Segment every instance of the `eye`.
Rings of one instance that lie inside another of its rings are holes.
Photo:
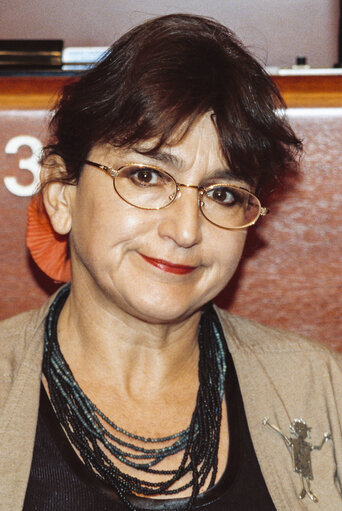
[[[241,200],[239,200],[239,196],[238,191],[233,190],[231,187],[225,186],[215,186],[207,191],[206,193],[209,199],[213,201],[218,204],[225,206],[233,206],[237,203],[241,204]]]
[[[167,180],[167,176],[163,172],[153,168],[149,167],[137,167],[134,166],[123,169],[122,177],[124,176],[130,180],[132,184],[139,186],[146,187],[157,186],[161,186],[165,185],[165,181]]]

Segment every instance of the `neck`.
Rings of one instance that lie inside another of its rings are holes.
[[[58,322],[58,337],[60,346],[64,356],[76,376],[96,382],[106,381],[122,391],[131,395],[141,389],[144,393],[160,391],[164,386],[175,385],[180,378],[184,381],[184,375],[197,378],[198,356],[198,344],[197,340],[200,311],[187,318],[168,324],[149,323],[126,312],[124,308],[111,304],[110,308],[105,306],[90,292],[85,300],[85,291],[73,285]]]
[[[126,410],[131,420],[127,426],[134,426],[135,431],[125,426],[126,431],[145,438],[144,442],[150,443],[149,438],[159,439],[158,443],[175,439],[175,444],[170,445],[167,450],[152,445],[156,463],[164,463],[161,467],[176,473],[177,479],[171,478],[169,482],[176,485],[175,490],[181,492],[184,484],[191,473],[196,474],[195,481],[199,474],[199,469],[203,464],[206,468],[206,475],[199,488],[193,484],[192,494],[194,498],[203,485],[207,486],[207,477],[211,474],[216,474],[218,465],[218,445],[222,414],[221,403],[223,394],[225,373],[224,352],[224,341],[221,336],[217,337],[218,327],[214,316],[209,313],[203,316],[198,341],[200,348],[199,368],[200,390],[197,396],[196,406],[193,412],[189,410],[188,402],[184,397],[187,391],[185,386],[182,393],[177,388],[168,403],[176,409],[163,414],[160,406],[148,411],[146,417],[141,417],[142,409],[137,412],[136,408],[129,403],[115,400],[114,409],[119,411]],[[100,462],[92,448],[94,440],[92,430],[101,431],[104,423],[117,431],[116,426],[104,415],[112,416],[105,412],[98,417],[98,411],[75,383],[68,367],[60,355],[56,340],[56,321],[63,302],[55,301],[54,306],[49,312],[46,334],[46,355],[44,359],[44,370],[49,386],[52,390],[51,397],[58,416],[72,443],[77,446],[80,455],[83,460],[92,461],[92,465],[99,474],[113,483],[114,488],[118,487],[118,481],[125,480],[123,498],[128,494],[146,494],[136,475],[136,471],[145,470],[140,464],[128,469],[124,466],[124,473],[121,472],[115,445],[116,440],[112,435],[110,442],[103,443],[105,436],[102,432],[99,440],[101,450],[103,445],[112,455],[109,459],[110,466],[115,466],[116,470],[111,471]],[[68,395],[72,396],[67,415],[62,400],[55,397]],[[71,296],[68,303],[64,303],[64,314],[67,318],[68,310],[72,310]],[[117,424],[126,424],[125,414],[121,414]],[[135,437],[120,429],[120,434],[127,435],[129,442]],[[178,438],[184,448],[184,454],[177,454],[179,450]],[[161,485],[160,495],[165,482],[158,477],[157,483]],[[174,407],[174,402],[179,399],[181,406]],[[133,442],[129,447],[136,450],[138,446]],[[203,450],[196,449],[195,445],[201,445]],[[156,424],[151,424],[151,420],[155,417]],[[85,423],[89,423],[90,428],[84,428]],[[181,436],[173,431],[183,431]],[[184,417],[188,416],[184,427]],[[110,461],[115,458],[115,465]],[[174,419],[175,424],[169,424]],[[207,431],[211,432],[210,438]]]

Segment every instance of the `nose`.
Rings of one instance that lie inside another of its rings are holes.
[[[160,236],[172,239],[178,246],[185,248],[189,248],[200,242],[202,235],[201,231],[202,217],[199,207],[198,200],[198,190],[196,186],[179,185],[179,190],[176,198],[172,204],[159,212],[162,216],[159,226],[159,232]]]

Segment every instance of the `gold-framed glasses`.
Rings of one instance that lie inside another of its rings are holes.
[[[220,228],[232,230],[237,229],[243,229],[255,224],[259,217],[267,214],[269,210],[261,206],[259,199],[252,193],[243,187],[223,182],[212,184],[208,186],[198,186],[179,183],[167,172],[153,165],[139,164],[134,163],[124,165],[117,169],[87,160],[84,162],[105,172],[113,179],[114,189],[121,199],[132,206],[145,210],[158,210],[168,207],[173,203],[183,187],[198,190],[198,206],[203,216],[211,223]]]

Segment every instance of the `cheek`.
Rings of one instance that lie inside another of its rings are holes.
[[[212,246],[213,254],[222,265],[229,264],[234,261],[238,261],[241,257],[245,243],[246,237],[246,231],[224,231],[217,234],[213,240]]]
[[[121,201],[111,197],[111,200],[95,200],[83,201],[79,203],[75,209],[72,221],[72,227],[70,237],[70,242],[71,250],[89,262],[98,263],[103,266],[107,258],[112,263],[117,264],[120,260],[125,249],[133,243],[137,242],[148,226],[139,210],[135,209]]]
[[[213,267],[216,267],[216,271],[222,283],[223,288],[231,278],[237,267],[241,258],[246,238],[246,231],[229,232],[229,231],[222,235],[218,242],[213,244],[213,254],[214,262]]]
[[[232,231],[223,231],[218,233],[211,233],[210,242],[206,242],[205,259],[205,270],[198,284],[197,288],[200,293],[200,302],[204,303],[215,298],[227,285],[235,272],[241,258],[246,237],[246,233],[242,231],[230,232]]]

